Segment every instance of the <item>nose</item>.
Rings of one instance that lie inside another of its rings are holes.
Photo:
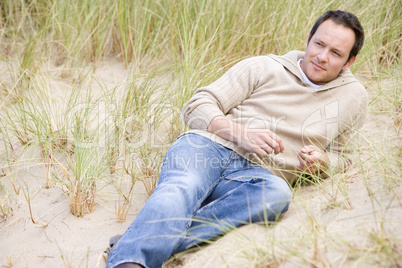
[[[327,62],[328,60],[328,55],[329,51],[326,49],[324,49],[320,51],[321,52],[317,54],[317,59],[321,62]]]

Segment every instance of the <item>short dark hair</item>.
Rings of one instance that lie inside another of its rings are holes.
[[[355,35],[355,41],[353,46],[349,55],[348,61],[353,57],[357,55],[363,46],[364,42],[364,32],[363,28],[358,19],[355,15],[349,12],[339,10],[333,11],[334,10],[329,10],[317,19],[310,32],[310,35],[308,41],[309,42],[316,31],[321,24],[325,21],[329,19],[338,24],[340,24],[354,31]]]

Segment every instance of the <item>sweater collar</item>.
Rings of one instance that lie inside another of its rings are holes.
[[[297,60],[304,58],[305,53],[301,51],[294,50],[289,52],[285,55],[281,56],[271,54],[267,55],[272,58],[281,64],[289,71],[299,78],[301,83],[303,82],[302,75],[297,67]],[[317,91],[329,90],[330,89],[348,84],[353,82],[357,82],[357,79],[353,75],[349,69],[345,70],[347,71],[342,71],[337,78],[331,81],[324,85],[319,89]]]
[[[308,84],[313,87],[317,92],[323,85],[317,85],[311,82],[307,76],[306,76],[301,67],[301,63],[303,59],[299,59],[297,62],[297,68],[302,77],[303,82],[307,83]]]

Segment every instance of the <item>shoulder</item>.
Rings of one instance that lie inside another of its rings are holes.
[[[305,53],[301,51],[293,50],[283,55],[277,56],[279,55],[270,54],[267,56],[271,58],[280,65],[287,69],[289,71],[297,76],[299,75],[299,72],[297,67],[297,63],[299,59],[303,58]]]
[[[265,73],[266,73],[270,70],[275,69],[275,65],[277,62],[267,55],[260,56],[255,56],[243,59],[238,62],[228,69],[224,76],[235,76],[239,78],[245,75],[252,77],[258,77]]]
[[[292,65],[296,65],[297,61],[302,58],[304,57],[305,52],[300,51],[296,50],[292,50],[294,51],[289,51],[289,52],[283,55],[279,55],[269,54],[268,56],[273,59],[279,62],[284,65],[290,64]]]
[[[239,65],[250,65],[257,64],[268,65],[272,64],[274,65],[278,64],[286,66],[284,67],[292,66],[296,67],[297,61],[304,56],[304,52],[295,50],[287,53],[288,54],[281,55],[269,54],[265,55],[255,56],[243,59],[234,65],[234,66]]]
[[[339,88],[343,88],[346,92],[357,94],[362,96],[360,97],[366,97],[368,96],[366,88],[361,84],[359,80],[355,77],[349,69],[345,71],[341,72],[339,76],[334,80],[327,84],[330,86]]]
[[[268,55],[261,55],[259,56],[255,56],[243,59],[234,65],[235,66],[250,66],[248,67],[257,66],[262,66],[269,65],[275,63],[275,62],[272,57],[271,57]]]

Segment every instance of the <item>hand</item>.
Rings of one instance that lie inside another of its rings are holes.
[[[305,172],[309,174],[316,174],[320,171],[328,167],[330,160],[328,156],[324,150],[318,148],[311,145],[305,145],[298,153],[298,158],[300,163],[299,167]]]
[[[241,137],[237,143],[244,149],[249,152],[252,152],[264,157],[268,154],[272,154],[273,153],[278,154],[284,152],[284,146],[281,138],[271,131],[267,129],[250,129],[243,126]]]
[[[271,131],[267,129],[251,129],[244,126],[240,124],[234,122],[228,118],[224,116],[216,116],[210,123],[206,130],[217,135],[227,140],[233,141],[244,149],[249,152],[255,153],[263,157],[264,157],[268,154],[274,153],[277,154],[284,152],[284,146],[282,141],[279,136],[278,136]]]

